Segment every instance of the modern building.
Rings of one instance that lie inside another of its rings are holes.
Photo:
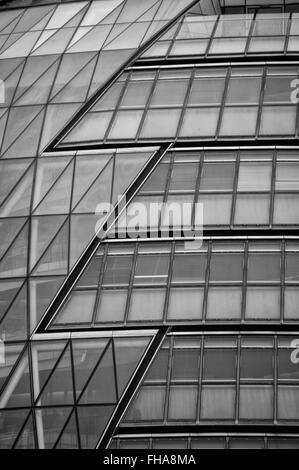
[[[69,2],[8,0],[0,3],[0,448],[109,448],[114,449],[299,448],[299,111],[299,2],[284,0],[92,0]]]

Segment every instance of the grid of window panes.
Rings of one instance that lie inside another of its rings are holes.
[[[296,336],[256,335],[191,335],[178,334],[168,336],[149,369],[141,386],[130,405],[122,424],[146,425],[164,424],[203,423],[229,423],[238,424],[251,423],[293,424],[299,422],[299,371],[297,358],[299,341]]]
[[[181,242],[172,242],[104,243],[92,260],[53,322],[50,328],[73,328],[85,326],[120,325],[191,322],[246,322],[250,323],[269,322],[296,322],[299,318],[299,239],[246,239],[237,240],[215,239],[205,240],[200,248]]]
[[[133,69],[123,74],[60,143],[60,146],[75,145],[79,142],[146,141],[156,140],[163,141],[176,137],[182,140],[193,138],[212,139],[227,139],[252,137],[256,136],[265,138],[273,136],[294,137],[297,133],[297,121],[298,107],[297,92],[299,67],[295,66],[243,66],[225,67],[168,67]]]
[[[142,59],[158,58],[167,59],[192,56],[213,57],[224,55],[249,56],[261,54],[279,55],[284,54],[299,54],[299,13],[269,13],[238,14],[215,16],[192,16],[188,15],[178,24],[167,32],[142,55]]]
[[[262,228],[266,227],[275,228],[279,226],[299,226],[299,154],[297,150],[265,150],[261,149],[249,150],[213,150],[193,150],[168,152],[163,158],[132,200],[128,213],[140,204],[149,208],[147,218],[144,218],[147,228],[153,231],[166,231],[170,227],[177,229],[181,227],[197,227],[198,203],[203,204],[203,227],[223,227],[231,228],[250,227]],[[181,211],[171,212],[171,204],[181,207]],[[120,217],[118,228],[125,226],[125,219]],[[187,204],[192,205],[192,210],[181,212]],[[151,204],[157,204],[157,211],[150,211]],[[129,227],[130,218],[126,222]],[[146,227],[139,227],[145,231]]]
[[[221,8],[224,13],[261,12],[267,13],[280,12],[295,12],[299,10],[299,6],[297,0],[245,0],[219,0]]]
[[[66,339],[44,337],[26,344],[21,351],[17,343],[11,344],[9,348],[5,348],[3,360],[0,365],[0,449],[7,448],[94,448],[99,440],[121,397],[149,345],[153,332],[131,332],[132,335],[110,334],[99,336],[81,335],[71,339]]]
[[[299,435],[265,435],[261,434],[247,435],[237,435],[229,434],[215,435],[193,434],[189,436],[185,435],[178,436],[165,434],[147,436],[145,432],[142,437],[120,436],[114,438],[109,447],[111,449],[118,449],[122,450],[127,449],[299,449]]]

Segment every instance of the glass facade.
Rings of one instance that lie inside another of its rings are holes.
[[[109,448],[113,449],[298,448],[299,398],[299,157],[298,133],[299,67],[299,2],[284,0],[174,0],[107,0],[22,2],[11,0],[0,6],[0,448]],[[198,207],[202,208],[201,231],[198,231]],[[143,217],[135,217],[142,207]]]

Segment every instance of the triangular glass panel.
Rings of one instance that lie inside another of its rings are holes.
[[[118,22],[114,24],[106,41],[105,40],[104,49],[105,49],[107,44],[109,44],[115,39],[128,28],[129,28],[131,24],[129,23],[118,23]]]
[[[43,31],[39,37],[38,41],[36,42],[34,48],[32,49],[32,53],[34,51],[43,44],[55,34],[58,31],[54,29],[52,30],[47,30]]]
[[[17,19],[18,20],[22,12],[22,10],[9,10],[1,12],[0,23],[0,31],[3,35],[3,30],[6,28]]]
[[[114,338],[114,343],[115,357],[119,396],[121,396],[125,388],[128,384],[134,373],[151,339],[152,338],[146,337],[142,337],[138,338]]]
[[[70,20],[68,22],[64,27],[76,27],[80,24],[82,19],[85,14],[88,7],[89,6],[86,6],[80,11]]]
[[[23,106],[25,107],[11,108],[10,112],[3,144],[2,151],[3,152],[5,151],[30,123],[36,116],[40,112],[42,108],[41,106]]]
[[[35,412],[36,416],[36,420],[39,430],[38,436],[39,442],[39,448],[48,449],[52,449],[58,438],[73,408],[67,407],[52,407],[50,408],[37,409]]]
[[[70,202],[72,181],[73,171],[73,166],[74,162],[71,161],[58,179],[35,210],[34,213],[36,215],[49,214],[67,214],[70,209]]]
[[[19,290],[23,282],[23,279],[17,279],[15,280],[10,280],[0,281],[0,321],[11,303],[15,297]],[[1,383],[1,379],[0,378],[0,383]]]
[[[6,50],[18,40],[22,35],[22,33],[16,33],[18,34],[13,33],[13,34],[3,36],[6,38],[6,39],[1,48],[1,53],[5,51]],[[4,59],[2,60],[6,60],[8,59]]]
[[[20,65],[23,64],[24,60],[23,58],[14,58],[12,59],[3,59],[1,62],[1,76],[2,80],[6,80],[9,75]]]
[[[111,160],[106,166],[97,178],[84,196],[78,204],[74,210],[74,212],[79,213],[95,213],[96,208],[98,204],[103,203],[111,203],[112,174],[113,170],[113,161]]]
[[[110,13],[104,18],[101,20],[101,24],[114,24],[116,21],[123,7],[123,0],[122,3],[117,7]]]
[[[100,25],[95,27],[72,46],[68,48],[68,52],[73,52],[94,51],[99,51],[104,43],[111,29],[111,25]]]
[[[75,403],[74,402],[72,372],[71,363],[70,346],[68,346],[60,359],[58,364],[37,401],[37,404],[44,406],[63,405],[67,405]]]
[[[111,154],[95,154],[93,155],[85,155],[77,156],[76,159],[75,175],[73,192],[72,201],[72,207],[73,209],[79,200],[88,189],[92,183],[102,170],[107,163],[109,158],[111,158]]]
[[[155,20],[155,15],[161,3],[160,0],[156,0],[154,4],[141,16],[138,17],[138,22],[145,21],[150,21]]]
[[[55,446],[55,449],[75,449],[79,448],[77,422],[75,412],[73,412],[59,440]]]
[[[0,107],[6,107],[10,105],[14,95],[15,91],[16,88],[22,72],[23,67],[23,63],[5,80],[5,86],[4,101],[0,103]]]
[[[63,26],[77,15],[77,13],[85,7],[86,3],[82,2],[78,3],[73,3],[72,8],[67,4],[63,4],[58,6],[51,18],[51,19],[47,25],[47,29],[60,28]]]
[[[68,251],[69,229],[69,224],[68,219],[62,227],[45,252],[42,257],[39,261],[32,274],[35,275],[52,275],[67,274],[68,266]]]
[[[2,348],[4,353],[1,359],[1,365],[0,388],[0,392],[5,384],[5,383],[12,370],[16,363],[19,359],[22,352],[24,348],[24,343],[15,343],[5,342],[3,337],[4,343],[4,348]]]
[[[105,50],[118,49],[137,48],[141,42],[147,30],[150,25],[150,22],[143,22],[139,23],[135,23],[131,25],[120,34],[118,34],[116,38],[112,41],[106,44],[104,48]]]
[[[53,370],[61,355],[66,345],[66,340],[61,340],[59,341],[55,341],[47,342],[49,341],[32,342],[31,346],[32,364],[35,379],[34,382],[34,399],[36,400]]]
[[[3,156],[3,158],[20,158],[32,156],[35,156],[37,152],[37,148],[41,132],[45,108],[42,109],[42,110],[8,149]]]
[[[0,118],[0,149],[1,149],[1,145],[5,128],[8,115],[8,112],[5,112]],[[1,150],[0,151],[0,157],[1,155]]]
[[[57,95],[82,69],[95,55],[95,52],[82,52],[84,53],[66,54],[64,55],[61,60],[58,72],[53,88],[51,95],[51,99]]]
[[[79,404],[113,404],[117,402],[117,396],[115,380],[114,361],[113,362],[112,342],[108,347],[96,368],[83,393],[79,399]]]
[[[81,406],[77,407],[80,433],[81,448],[87,448],[94,449],[96,446],[116,406]]]
[[[5,408],[23,408],[31,406],[31,380],[29,371],[28,346],[26,350],[22,355],[18,364],[6,386],[3,391],[0,398],[0,409]],[[28,415],[28,411],[26,415],[20,424],[18,432],[20,431],[25,419]],[[18,412],[22,412],[19,409]]]
[[[32,217],[31,224],[31,236],[30,259],[30,270],[32,270],[36,263],[49,245],[62,225],[66,219],[66,217],[62,215],[55,215],[51,216]]]
[[[77,74],[75,78],[66,85],[60,93],[55,96],[51,101],[57,103],[69,102],[78,101],[76,102],[82,101],[81,102],[85,101],[91,79],[96,62],[96,57],[94,57],[83,69],[80,73]]]
[[[30,29],[40,21],[44,18],[53,7],[49,6],[35,6],[35,8],[33,9],[27,9],[16,26],[14,30],[14,32],[22,32],[27,31]]]
[[[28,238],[28,222],[22,230],[15,239],[10,247],[5,254],[0,263],[0,277],[21,277],[26,275],[27,267]]]
[[[36,31],[31,31],[33,32],[28,32],[24,34],[10,47],[0,54],[0,59],[7,58],[20,57],[25,57],[29,54],[35,43],[39,39],[40,32]]]
[[[71,157],[65,156],[58,157],[50,157],[38,159],[37,165],[37,169],[35,179],[35,187],[33,203],[33,211],[35,208],[43,198],[60,175],[70,161]]]
[[[32,55],[60,54],[63,53],[67,46],[75,31],[75,28],[64,28],[59,30],[39,47],[34,49]]]
[[[137,1],[127,2],[120,15],[118,19],[119,22],[134,22],[155,4],[160,0],[139,0]]]
[[[48,100],[49,94],[54,80],[58,65],[58,60],[31,86],[31,88],[24,93],[15,104],[17,106],[33,104],[46,104]]]
[[[73,103],[75,104],[67,104],[47,105],[47,112],[44,124],[42,137],[40,146],[40,150],[43,150],[49,143],[63,126],[64,126],[71,117],[77,110],[79,108],[80,104]]]
[[[6,196],[9,194],[12,189],[24,174],[33,160],[31,159],[23,159],[19,160],[0,160],[0,205],[1,205]]]
[[[82,38],[90,31],[93,29],[93,26],[88,26],[82,27],[80,26],[76,31],[70,42],[68,46],[68,50],[69,49],[77,42]]]
[[[7,219],[0,219],[0,238],[1,242],[0,247],[0,260],[17,235],[23,225],[25,224],[26,218],[11,218]]]
[[[29,306],[30,326],[30,333],[32,333],[43,316],[47,308],[54,297],[58,291],[65,277],[52,277],[47,279],[45,278],[40,279],[38,278],[31,278],[29,282],[30,288],[30,302]]]
[[[45,15],[43,19],[42,19],[31,28],[31,31],[35,31],[40,30],[38,31],[43,31],[49,20],[52,14],[54,8],[52,5],[51,10],[51,11]]]
[[[21,14],[22,16],[23,10],[18,10],[15,12],[13,12],[16,16],[8,21],[5,26],[1,31],[1,34],[11,34],[11,33],[20,19]],[[1,18],[3,15],[3,13],[9,13],[7,12],[1,12]]]
[[[1,450],[6,449],[12,449],[14,442],[21,430],[28,415],[30,411],[29,409],[25,409],[21,410],[0,410],[1,433],[0,448]]]
[[[73,354],[74,367],[75,375],[75,385],[76,393],[77,399],[81,393],[103,352],[109,340],[105,338],[101,338],[93,339],[90,338],[85,340],[72,340]]]
[[[111,13],[113,9],[114,9],[122,3],[123,3],[123,0],[103,0],[98,3],[96,2],[92,3],[89,8],[88,12],[85,16],[82,22],[82,26],[89,25],[95,25],[102,21],[106,17]]]
[[[76,214],[71,216],[71,232],[70,263],[70,269],[82,254],[84,250],[95,235],[95,229],[98,217],[94,214],[90,214],[78,215]]]
[[[6,217],[23,216],[29,214],[30,204],[31,201],[32,185],[34,169],[33,164],[26,172],[12,192],[2,205],[0,209],[0,217]]]
[[[30,413],[30,415],[21,433],[13,447],[15,449],[34,449],[36,448],[33,422],[32,413]]]

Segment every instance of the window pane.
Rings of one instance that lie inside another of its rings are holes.
[[[171,288],[170,295],[167,318],[169,321],[174,320],[200,320],[202,316],[202,308],[204,293],[203,289],[199,288]]]
[[[219,108],[187,108],[184,117],[183,122],[180,133],[180,137],[192,137],[211,136],[215,135],[218,120]]]
[[[291,349],[279,349],[278,352],[278,378],[281,379],[288,380],[293,379],[298,380],[299,378],[299,371],[298,364],[295,364],[292,360],[291,355],[294,350],[295,349],[289,348]]]
[[[163,418],[164,407],[165,393],[165,386],[144,386],[140,391],[138,396],[133,405],[130,409],[124,421],[145,421],[162,420]]]
[[[284,308],[284,318],[287,319],[299,319],[299,291],[298,287],[294,288],[290,287],[286,287],[285,289]]]
[[[243,255],[230,253],[231,254],[217,254],[213,253],[212,255],[210,269],[210,282],[221,282],[242,281],[243,273]]]
[[[158,352],[158,354],[155,358],[146,376],[146,381],[156,381],[161,380],[165,381],[167,377],[168,360],[169,352],[168,350],[162,349]]]
[[[299,196],[296,194],[276,194],[275,197],[274,209],[273,222],[275,224],[299,224]]]
[[[241,135],[239,136],[255,135],[256,122],[257,116],[257,107],[226,107],[224,110],[220,131],[221,136],[234,136]]]
[[[210,287],[208,293],[207,320],[215,320],[220,319],[225,320],[236,319],[240,319],[241,315],[241,311],[242,289],[238,288],[231,287],[219,288]]]
[[[173,355],[173,359],[171,380],[198,380],[200,354],[199,350],[192,351],[192,350],[188,351],[180,350],[174,350]]]
[[[196,105],[203,104],[221,104],[225,81],[225,78],[211,78],[209,79],[194,79],[189,97],[188,104]]]
[[[169,80],[163,79],[158,81],[151,99],[150,106],[159,105],[157,106],[182,105],[184,100],[188,84],[188,80]]]
[[[295,132],[296,106],[266,106],[268,107],[263,107],[262,111],[261,120],[260,135],[293,135]]]
[[[152,174],[141,189],[140,193],[141,192],[164,192],[166,185],[166,180],[169,168],[169,166],[165,164],[162,164],[158,166],[158,167]]]
[[[227,380],[229,379],[234,380],[236,377],[236,350],[216,349],[205,349],[204,356],[204,369],[203,380]]]
[[[252,37],[250,43],[248,52],[250,53],[263,52],[271,52],[269,53],[278,52],[283,52],[285,42],[285,38],[283,37]]]
[[[227,94],[226,100],[226,104],[247,104],[252,103],[257,104],[259,100],[259,96],[261,87],[261,77],[236,77],[230,79]]]
[[[143,112],[135,110],[133,111],[118,111],[115,118],[108,137],[110,139],[130,139],[135,138],[140,122]]]
[[[230,221],[231,207],[231,203],[232,195],[209,195],[207,196],[201,195],[198,202],[203,204],[203,221],[204,225],[228,225]]]
[[[137,263],[135,271],[134,284],[143,283],[166,283],[168,275],[169,259],[169,255],[139,255],[137,259]]]
[[[272,281],[280,282],[280,254],[256,254],[250,253],[248,260],[248,270],[247,281],[261,281],[268,282],[266,281],[274,282]]]
[[[196,419],[197,390],[197,386],[171,386],[170,389],[169,401],[168,420],[191,420],[195,421]]]
[[[132,256],[128,256],[124,255],[125,256],[108,256],[106,268],[103,280],[103,285],[110,284],[127,284],[129,283],[131,267],[132,263]]]
[[[148,82],[144,81],[145,82],[139,81],[129,82],[123,98],[121,103],[121,107],[145,106],[149,95],[152,84],[149,80]]]
[[[272,167],[271,163],[249,163],[241,162],[239,169],[238,182],[237,191],[261,191],[265,190],[270,191],[271,181]]]
[[[171,180],[169,190],[172,191],[177,191],[181,190],[190,191],[195,191],[195,185],[197,177],[198,169],[198,165],[194,164],[188,164],[175,164],[173,168],[171,176]]]
[[[266,349],[248,349],[242,348],[241,355],[241,362],[240,379],[273,379],[273,351]]]
[[[291,94],[292,90],[291,83],[294,77],[279,77],[267,76],[264,94],[264,103],[275,103],[279,102],[282,103],[290,103],[291,99]]]
[[[141,321],[162,320],[163,309],[164,305],[165,291],[162,289],[149,289],[143,290],[137,289],[133,289],[132,293],[130,309],[128,317],[129,321]]]
[[[172,109],[171,111],[167,109],[160,109],[155,110],[151,109],[147,113],[142,129],[140,136],[142,138],[149,138],[162,137],[160,138],[174,137],[176,134],[179,118],[181,113],[181,109]]]
[[[87,323],[91,322],[95,300],[96,292],[90,291],[85,292],[78,291],[72,293],[71,296],[63,308],[59,315],[55,321],[55,323],[61,324],[66,323]]]
[[[270,197],[267,195],[258,194],[246,195],[237,194],[237,198],[235,216],[234,224],[239,225],[248,225],[252,224],[257,225],[268,225],[269,221],[269,215]]]
[[[278,419],[283,420],[299,420],[299,388],[295,386],[278,386]]]
[[[275,190],[299,190],[299,163],[284,163],[278,162],[276,167]]]
[[[173,266],[173,270],[172,279],[173,282],[201,282],[205,280],[206,260],[206,255],[199,254],[193,253],[195,254],[175,254]]]
[[[233,190],[234,174],[234,164],[226,163],[213,163],[209,164],[205,162],[203,165],[200,182],[200,190],[210,191],[229,190]]]
[[[244,38],[234,38],[224,39],[226,38],[216,39],[214,38],[209,51],[209,55],[224,54],[243,53],[245,49],[246,43],[246,39]]]
[[[265,319],[269,319],[278,320],[280,317],[280,288],[262,287],[247,287],[246,306],[246,310],[245,315],[246,319],[254,320]]]
[[[240,419],[263,420],[269,420],[273,419],[273,393],[272,386],[244,385],[240,385],[240,404],[239,415]]]
[[[103,290],[101,294],[100,301],[97,314],[96,322],[110,322],[123,321],[125,310],[127,295],[127,290]]]
[[[235,392],[234,387],[230,386],[216,386],[204,385],[202,389],[201,400],[201,420],[219,420],[234,419],[235,413]]]

